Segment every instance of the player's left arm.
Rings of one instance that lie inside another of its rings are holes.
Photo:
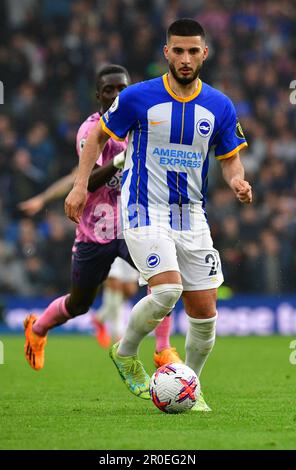
[[[228,184],[235,194],[238,200],[243,203],[252,203],[252,188],[248,181],[244,180],[245,176],[244,168],[240,160],[239,151],[231,157],[221,160],[222,172],[224,179]]]
[[[102,166],[96,166],[93,170],[89,178],[88,187],[88,191],[93,192],[105,184],[116,174],[118,170],[124,168],[125,156],[125,152],[123,151],[114,157],[111,161],[106,164]]]

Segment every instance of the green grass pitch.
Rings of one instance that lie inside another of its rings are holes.
[[[23,338],[18,336],[6,336],[1,338],[5,352],[5,362],[0,368],[0,449],[136,449],[147,450],[172,449],[176,450],[223,449],[295,449],[296,403],[296,366],[289,363],[291,337],[275,337],[218,338],[215,348],[202,375],[202,383],[206,399],[213,409],[210,414],[188,413],[181,415],[167,415],[159,411],[151,402],[136,398],[127,391],[106,351],[99,348],[93,337],[77,336],[61,336],[50,334],[46,354],[45,368],[38,372],[31,370],[23,356]],[[153,337],[143,341],[141,356],[149,372],[153,372],[152,356],[154,343]],[[183,353],[184,337],[174,337],[171,342]]]

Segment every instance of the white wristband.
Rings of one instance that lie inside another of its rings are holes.
[[[125,152],[123,151],[114,157],[113,162],[113,166],[118,169],[123,169],[125,161]]]

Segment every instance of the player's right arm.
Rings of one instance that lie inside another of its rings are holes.
[[[80,156],[78,169],[73,188],[68,195],[65,201],[65,211],[67,216],[74,222],[79,223],[83,211],[86,203],[89,177],[96,162],[97,156],[102,153],[106,143],[110,137],[102,128],[100,121],[97,126],[91,131],[84,145],[81,156]]]
[[[109,109],[102,117],[99,123],[89,135],[84,147],[80,158],[77,176],[72,190],[66,199],[65,204],[65,211],[68,217],[78,224],[85,206],[87,197],[87,188],[90,174],[97,159],[97,155],[101,154],[108,139],[111,137],[116,140],[124,141],[128,133],[133,127],[138,118],[136,106],[138,94],[137,90],[138,85],[131,85],[121,92]]]

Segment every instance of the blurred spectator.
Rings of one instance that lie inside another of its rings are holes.
[[[33,221],[29,219],[21,219],[18,226],[17,251],[20,258],[26,259],[37,256],[42,255],[45,246],[43,242],[36,229],[35,225]]]
[[[6,243],[4,240],[0,240],[0,289],[1,293],[8,294],[13,294],[30,295],[32,291],[30,283],[26,276],[24,264],[20,263],[16,255],[14,247],[10,244]]]
[[[28,150],[20,147],[13,156],[9,187],[10,197],[10,208],[15,217],[17,214],[17,204],[23,200],[31,197],[38,193],[42,188],[42,184],[44,181],[45,176],[43,172],[32,164],[32,160],[31,155]]]
[[[29,21],[36,13],[38,6],[38,0],[5,0],[8,24],[11,28],[16,28],[21,27]]]
[[[255,240],[258,234],[262,228],[262,219],[260,219],[260,215],[253,205],[245,206],[241,209],[240,227],[240,235],[243,240]]]
[[[265,294],[266,285],[262,263],[262,256],[259,243],[255,241],[246,241],[243,246],[243,258],[241,274],[241,291],[248,293]]]
[[[265,285],[264,293],[269,294],[279,294],[283,292],[289,291],[290,286],[291,272],[290,267],[291,267],[290,263],[292,252],[288,244],[280,241],[271,230],[265,230],[261,233],[262,253],[262,265],[264,280],[264,287]]]
[[[54,146],[52,141],[49,136],[49,130],[47,125],[43,122],[37,122],[31,128],[27,134],[23,145],[27,148],[31,155],[32,164],[39,170],[43,173],[44,180],[48,174],[50,170],[50,166],[52,162],[54,155]]]
[[[55,294],[56,290],[52,288],[52,278],[50,270],[48,265],[44,261],[41,257],[36,256],[32,256],[27,258],[24,262],[25,272],[27,278],[30,286],[30,296],[50,296]]]

